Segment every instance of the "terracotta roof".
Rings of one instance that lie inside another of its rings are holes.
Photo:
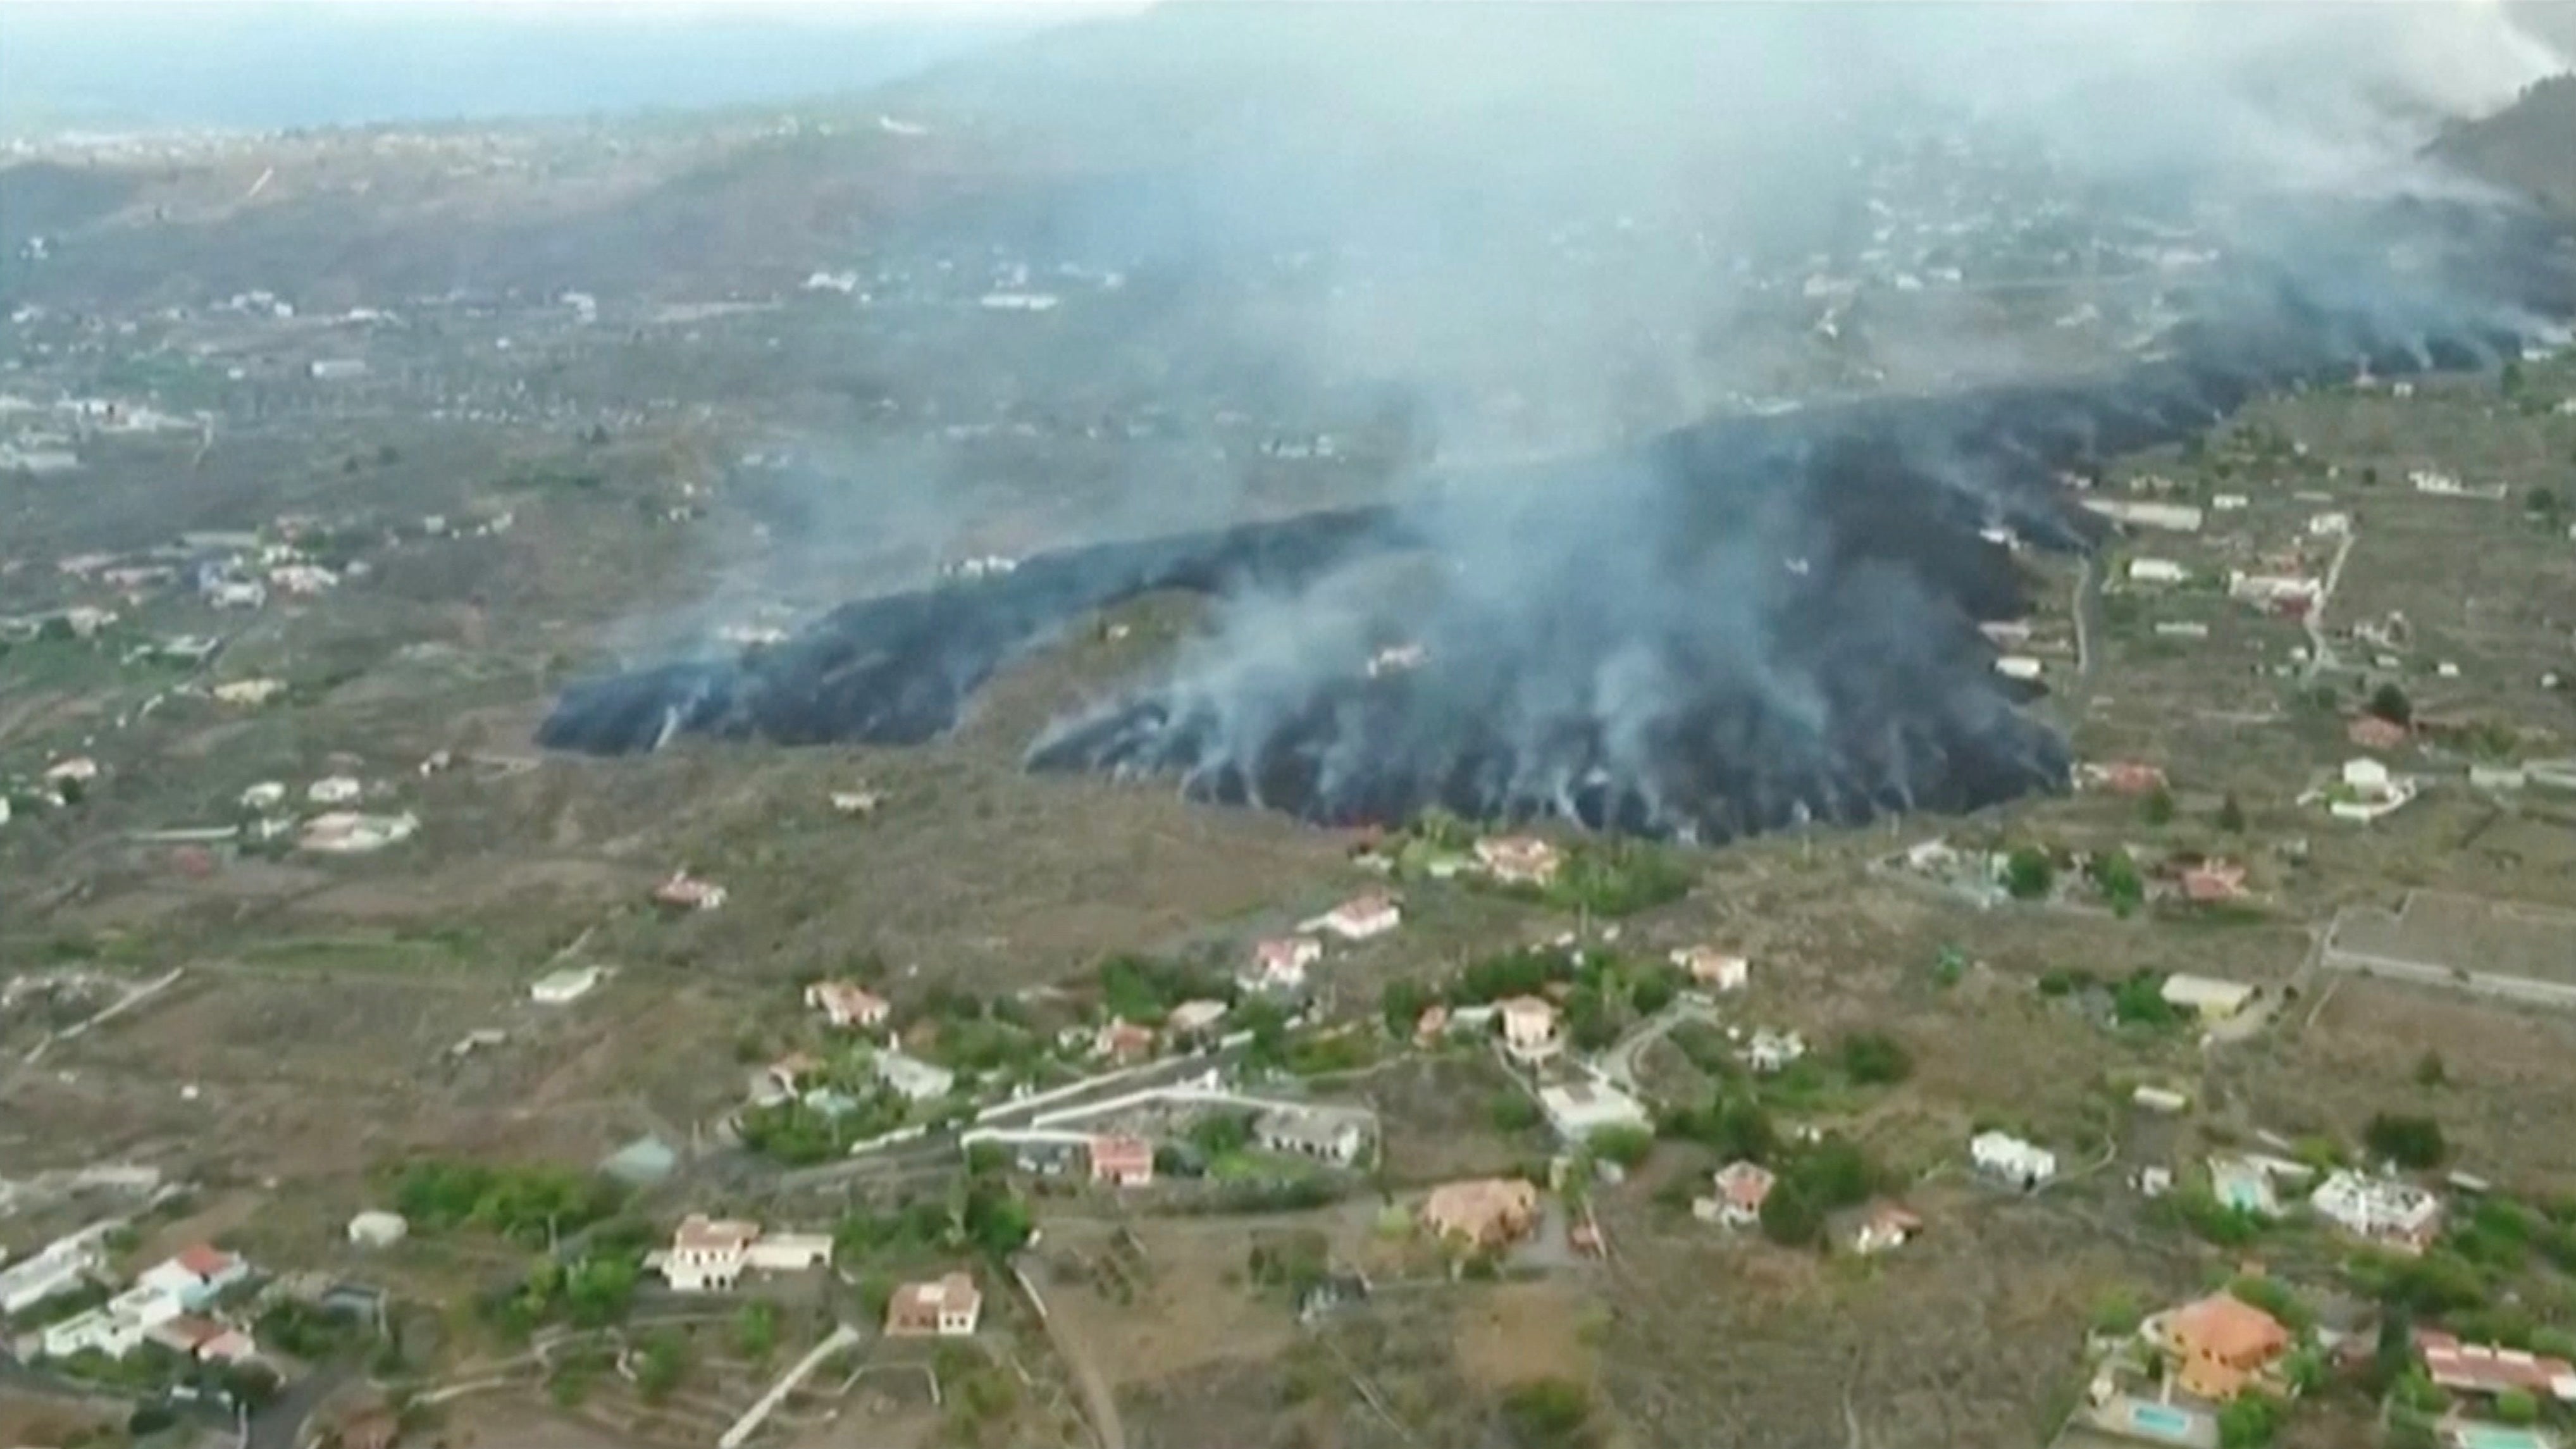
[[[700,1214],[693,1214],[683,1220],[674,1233],[674,1248],[681,1251],[740,1251],[761,1235],[757,1224],[740,1220],[714,1220]]]
[[[237,1261],[234,1255],[222,1251],[209,1244],[201,1242],[182,1248],[171,1260],[185,1270],[202,1279],[210,1279],[230,1270]]]
[[[1714,1184],[1720,1196],[1733,1206],[1746,1211],[1759,1211],[1772,1191],[1776,1178],[1768,1169],[1749,1161],[1736,1161],[1719,1170],[1714,1176]]]
[[[1151,1171],[1155,1150],[1151,1143],[1143,1139],[1130,1136],[1097,1136],[1090,1139],[1088,1149],[1095,1173],[1126,1175],[1135,1171]]]
[[[2427,1330],[2416,1332],[2415,1343],[2435,1384],[2489,1394],[2516,1388],[2545,1396],[2564,1396],[2576,1387],[2576,1367],[2568,1361],[2490,1345],[2467,1344],[2450,1334]]]
[[[2171,1336],[2231,1365],[2261,1362],[2285,1350],[2290,1342],[2287,1329],[2269,1314],[2229,1294],[2219,1292],[2176,1310],[2168,1326]]]

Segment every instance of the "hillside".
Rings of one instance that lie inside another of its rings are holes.
[[[2434,148],[2435,154],[2482,178],[2533,196],[2562,213],[2576,216],[2576,74],[2569,74],[2532,86],[2513,106],[2497,114],[2453,129]]]

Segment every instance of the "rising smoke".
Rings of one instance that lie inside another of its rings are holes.
[[[2089,547],[2061,479],[2116,454],[2193,434],[2267,387],[2492,363],[2576,311],[2556,234],[2423,158],[2432,126],[2504,100],[2555,62],[2490,7],[1584,8],[1190,11],[1103,28],[1047,58],[1059,144],[1117,146],[1158,85],[1239,83],[1233,124],[1150,186],[1065,198],[1048,231],[1152,269],[1243,269],[1286,254],[1323,275],[1305,308],[1246,311],[1269,363],[1321,384],[1397,382],[1425,418],[1438,455],[1389,504],[1041,552],[1007,575],[860,600],[756,655],[627,674],[568,690],[542,739],[600,752],[653,748],[678,734],[917,743],[948,728],[991,672],[1100,607],[1161,588],[1212,595],[1212,623],[1159,674],[1054,724],[1030,749],[1031,766],[1174,779],[1191,795],[1338,821],[1399,819],[1428,805],[1703,840],[1894,810],[1967,808],[2064,783],[2064,742],[2028,711],[1975,625],[2025,612],[2024,580],[2002,538]],[[2023,267],[2123,309],[2137,336],[2076,366],[2013,327],[1963,327],[1918,271],[2018,282]],[[1832,365],[1793,411],[1764,384],[1785,334]],[[1982,170],[1947,138],[1966,133],[2011,164]],[[1875,198],[1891,176],[1914,186],[1893,208]]]

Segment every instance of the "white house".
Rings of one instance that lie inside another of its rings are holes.
[[[775,1273],[805,1271],[829,1266],[832,1260],[833,1240],[829,1234],[763,1232],[750,1243],[746,1255],[746,1265],[755,1271]]]
[[[2309,1201],[2317,1213],[2353,1235],[2418,1252],[2431,1241],[2439,1225],[2442,1207],[2439,1197],[2428,1190],[2396,1178],[2372,1176],[2349,1170],[2338,1170],[2313,1192]]]
[[[539,1004],[550,1005],[568,1004],[586,995],[597,986],[604,973],[603,967],[595,965],[559,968],[539,978],[530,985],[530,998]]]
[[[1554,1055],[1562,1045],[1558,1030],[1558,1014],[1554,1006],[1543,998],[1522,995],[1499,1003],[1499,1012],[1503,1021],[1505,1049],[1511,1057],[1524,1063],[1533,1063]]]
[[[75,1289],[103,1264],[102,1241],[116,1225],[114,1220],[98,1223],[66,1236],[0,1272],[0,1316],[13,1316],[47,1299]]]
[[[1603,1081],[1583,1080],[1540,1088],[1541,1105],[1555,1130],[1569,1142],[1584,1142],[1597,1132],[1610,1128],[1651,1127],[1651,1115],[1639,1102]]]
[[[1673,950],[1669,957],[1672,963],[1686,972],[1698,986],[1717,991],[1743,990],[1749,983],[1749,958],[1704,945]]]
[[[2348,760],[2341,769],[2339,788],[2327,792],[2328,809],[2334,817],[2368,823],[2401,808],[2417,796],[2416,781],[2393,775],[2384,763],[2366,756]]]
[[[1980,1171],[2028,1191],[2056,1177],[2058,1165],[2054,1153],[2006,1133],[1991,1130],[1974,1136],[1970,1145],[1973,1165]]]
[[[2044,665],[2038,658],[2026,655],[2006,654],[1996,658],[1993,664],[1994,671],[2003,677],[2022,682],[2031,682],[2040,679],[2044,672]]]
[[[1322,958],[1323,944],[1312,935],[1264,938],[1255,943],[1251,967],[1237,979],[1244,990],[1290,992],[1302,990],[1307,982],[1309,968]]]
[[[833,1026],[841,1028],[872,1029],[884,1025],[890,1016],[890,1003],[853,982],[839,981],[823,981],[809,984],[804,993],[805,1004],[810,1008],[821,1010]]]
[[[733,1287],[747,1265],[750,1246],[760,1235],[758,1224],[742,1220],[713,1220],[701,1214],[690,1214],[676,1228],[671,1248],[661,1256],[658,1265],[671,1288],[683,1292],[725,1291]]]
[[[2130,561],[2127,570],[2127,577],[2132,583],[2180,584],[2189,578],[2188,570],[2178,562],[2154,557],[2137,557]]]
[[[401,1214],[380,1210],[367,1210],[354,1215],[347,1225],[346,1232],[348,1241],[355,1245],[370,1248],[384,1248],[399,1242],[408,1235],[408,1222]]]
[[[877,1076],[896,1092],[911,1101],[920,1102],[945,1098],[954,1089],[955,1075],[949,1070],[896,1051],[875,1052],[872,1063]]]
[[[1347,901],[1326,914],[1301,924],[1300,931],[1323,930],[1353,942],[1370,939],[1396,929],[1401,920],[1400,905],[1392,895],[1384,892],[1370,892]]]
[[[2175,973],[2166,977],[2159,993],[2166,1003],[2194,1013],[2206,1021],[2219,1021],[2234,1017],[2259,994],[2259,988],[2250,984],[2184,973]]]
[[[1562,867],[1561,854],[1551,842],[1536,836],[1486,837],[1477,841],[1474,850],[1478,864],[1496,880],[1509,884],[1542,886],[1552,881]]]
[[[1801,1035],[1794,1031],[1773,1031],[1767,1028],[1755,1030],[1747,1050],[1748,1060],[1754,1071],[1763,1074],[1777,1073],[1805,1056],[1808,1049]]]
[[[360,781],[350,776],[327,776],[309,783],[305,794],[311,803],[322,805],[340,805],[354,802],[360,798],[363,788]]]
[[[136,1279],[135,1290],[170,1296],[184,1309],[200,1309],[224,1290],[248,1278],[250,1268],[245,1259],[201,1242],[190,1246],[144,1272]]]

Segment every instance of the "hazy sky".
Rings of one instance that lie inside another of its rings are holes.
[[[203,125],[252,128],[724,105],[863,88],[1048,24],[1121,8],[1079,0],[984,5],[885,0],[862,4],[712,3],[459,3],[455,0],[174,3],[170,0],[0,0],[0,127]]]

